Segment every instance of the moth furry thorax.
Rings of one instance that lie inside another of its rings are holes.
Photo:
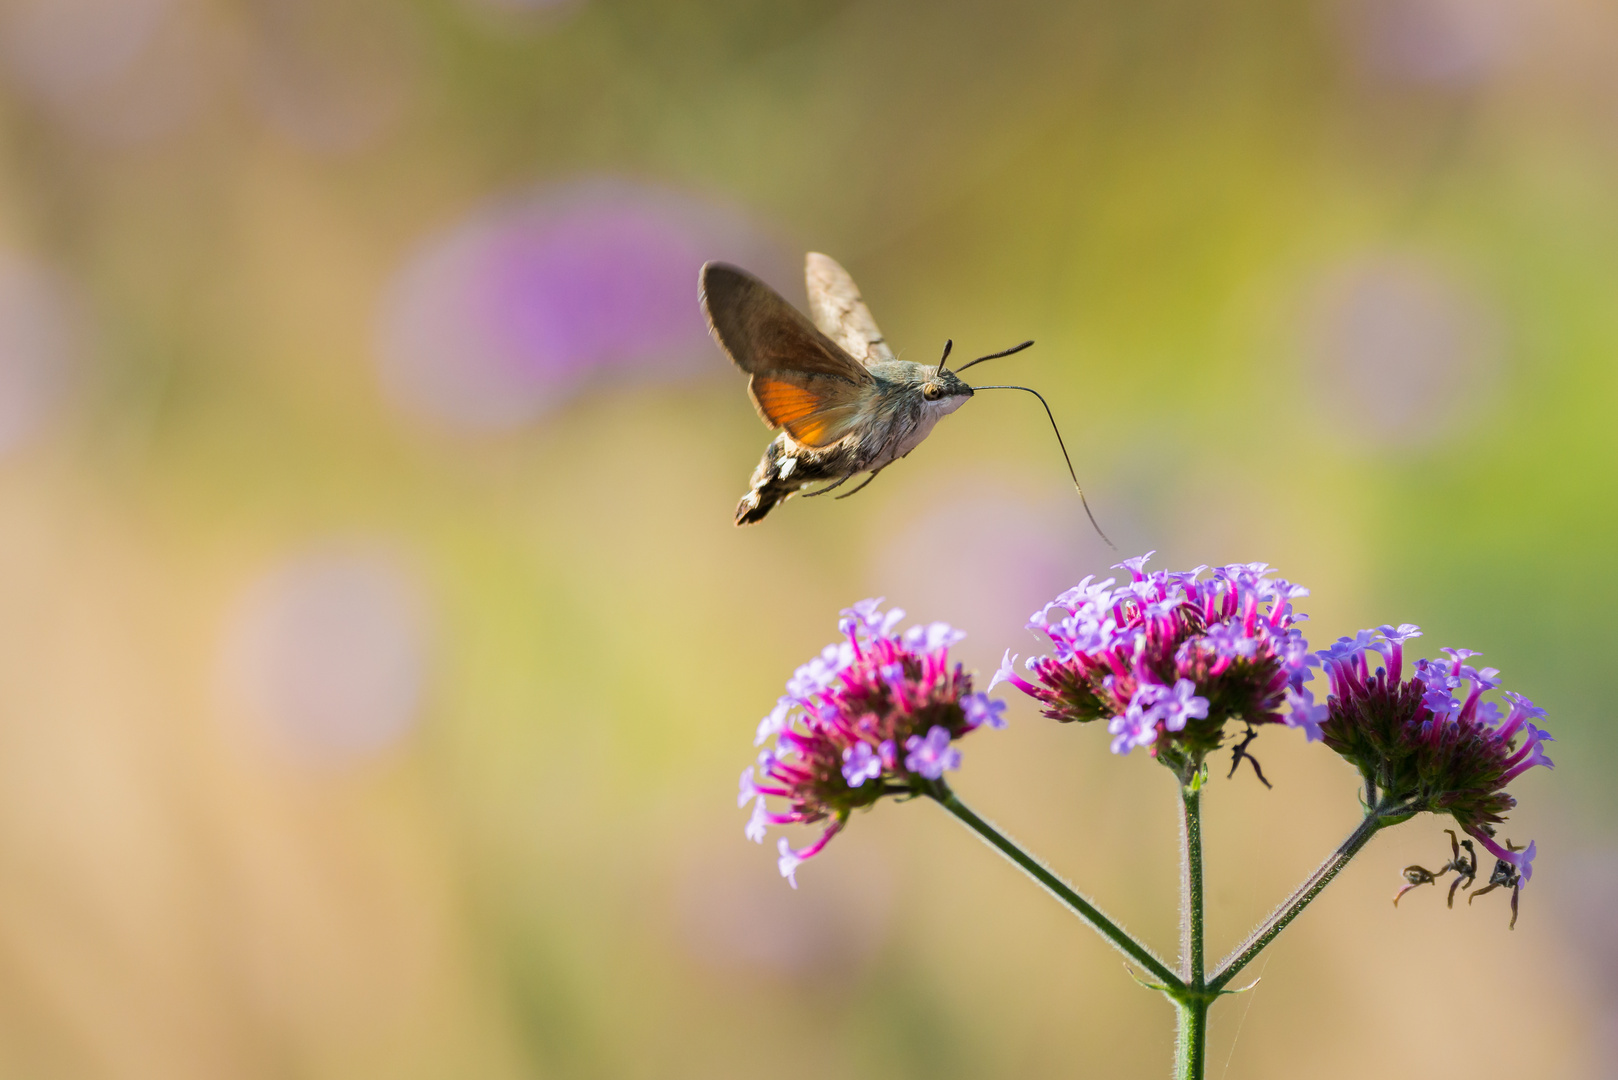
[[[806,257],[806,277],[813,322],[756,277],[733,266],[712,262],[702,267],[700,299],[714,337],[738,367],[749,373],[749,394],[767,426],[782,429],[766,449],[735,515],[738,526],[763,519],[775,505],[812,484],[825,483],[819,495],[864,472],[868,483],[886,466],[914,450],[941,420],[973,395],[973,389],[942,364],[924,365],[895,358],[846,271],[828,256],[812,253]]]
[[[973,389],[953,373],[938,367],[894,360],[873,365],[870,373],[883,385],[871,423],[878,426],[886,422],[888,431],[880,452],[864,467],[868,470],[878,469],[907,454],[923,441],[940,419],[958,409],[973,393]]]

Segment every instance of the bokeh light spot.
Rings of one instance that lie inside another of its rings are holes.
[[[397,128],[410,92],[415,67],[409,32],[398,6],[375,2],[333,4],[322,0],[285,1],[256,7],[257,25],[252,99],[272,126],[305,149],[327,154],[355,153],[375,145]]]
[[[12,0],[0,6],[0,51],[13,78],[33,94],[56,100],[66,100],[118,79],[151,42],[174,0]]]
[[[744,841],[738,828],[731,845],[685,853],[673,892],[677,937],[700,966],[728,974],[845,984],[873,959],[889,931],[893,885],[891,869],[869,849],[853,843],[815,867],[814,888],[791,889],[777,872],[771,852]]]
[[[80,358],[85,336],[80,310],[63,283],[52,274],[17,257],[0,253],[0,455],[22,444],[40,430],[57,405]]]
[[[469,5],[501,13],[513,13],[520,14],[569,8],[580,4],[583,0],[463,0]]]
[[[112,145],[135,144],[175,130],[196,113],[219,72],[222,40],[216,22],[189,0],[11,0],[0,4],[0,60],[10,81],[49,118],[77,136]]]
[[[618,387],[718,370],[697,303],[697,271],[703,261],[717,257],[756,264],[762,246],[735,214],[659,189],[608,181],[569,186],[478,211],[460,224],[425,241],[398,272],[382,302],[378,333],[378,360],[384,389],[405,411],[459,430],[500,430],[528,422],[592,383],[608,382]]]
[[[1329,274],[1319,293],[1307,328],[1307,349],[1313,382],[1323,411],[1349,436],[1370,443],[1414,444],[1438,440],[1452,432],[1493,388],[1498,372],[1500,347],[1497,323],[1481,300],[1429,264],[1407,257],[1383,256],[1354,263]]]
[[[1525,12],[1516,0],[1351,0],[1338,6],[1342,33],[1363,72],[1373,78],[1412,85],[1460,89],[1486,82],[1515,59],[1521,44]]]
[[[273,570],[250,589],[226,633],[223,668],[228,693],[285,749],[306,760],[340,763],[375,753],[399,741],[416,722],[421,706],[427,652],[422,607],[416,588],[395,562],[379,552],[332,550],[299,555]]]
[[[976,490],[981,494],[955,495],[931,505],[895,530],[883,530],[871,557],[868,575],[873,590],[906,610],[914,621],[942,619],[969,633],[959,652],[989,671],[1005,646],[1025,651],[1019,643],[1034,641],[1025,629],[1030,613],[1088,573],[1095,572],[1119,560],[1096,536],[1079,528],[1073,514],[1082,515],[1075,498],[1068,514],[1047,503],[1021,498],[999,481],[958,476],[951,490]]]

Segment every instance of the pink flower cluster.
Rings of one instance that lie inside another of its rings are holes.
[[[1266,563],[1242,564],[1180,572],[1145,572],[1150,553],[1117,565],[1131,572],[1131,581],[1115,589],[1114,578],[1096,582],[1090,576],[1034,614],[1028,626],[1050,638],[1051,654],[1030,658],[1024,668],[1033,678],[1019,676],[1009,650],[991,686],[1005,680],[1042,703],[1044,715],[1063,722],[1107,721],[1113,751],[1122,754],[1142,745],[1175,766],[1193,767],[1221,743],[1226,722],[1235,719],[1251,725],[1278,723],[1302,729],[1310,739],[1320,738],[1318,723],[1324,712],[1304,686],[1316,661],[1296,623],[1292,602],[1308,590],[1272,576]]]
[[[1413,810],[1447,813],[1498,859],[1515,869],[1525,884],[1531,876],[1536,844],[1518,850],[1495,840],[1496,827],[1517,802],[1505,787],[1533,766],[1553,766],[1543,747],[1553,738],[1534,723],[1546,713],[1520,694],[1504,693],[1509,710],[1483,696],[1499,686],[1497,669],[1472,667],[1467,661],[1478,653],[1463,649],[1441,649],[1447,660],[1416,660],[1409,679],[1404,680],[1403,642],[1421,635],[1417,626],[1406,624],[1362,631],[1319,653],[1331,683],[1327,718],[1321,726],[1325,744],[1351,762],[1385,796],[1411,805]],[[1385,663],[1373,671],[1366,657],[1374,651]]]
[[[1004,727],[1005,704],[973,691],[971,676],[949,658],[949,649],[965,635],[941,621],[894,633],[903,610],[880,611],[880,599],[863,601],[842,612],[839,627],[845,637],[796,670],[778,704],[759,726],[756,745],[775,740],[741,776],[738,806],[754,805],[746,831],[747,837],[761,843],[769,826],[830,821],[818,840],[795,851],[784,837],[778,840],[780,872],[796,887],[795,872],[800,863],[818,853],[846,822],[851,810],[871,805],[885,795],[917,793],[960,765],[960,754],[952,742],[978,727]],[[785,799],[786,809],[772,812],[766,797]]]

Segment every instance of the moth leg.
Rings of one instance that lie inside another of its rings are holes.
[[[851,491],[835,497],[839,500],[848,498],[856,494],[875,479],[882,469],[880,468],[871,472],[867,479]]]
[[[804,493],[803,497],[813,497],[825,494],[845,484],[855,474],[849,474],[818,490]]]

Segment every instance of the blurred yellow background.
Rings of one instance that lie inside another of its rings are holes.
[[[1156,548],[1159,568],[1265,559],[1308,587],[1316,645],[1381,621],[1422,623],[1422,646],[1469,645],[1549,711],[1557,769],[1526,774],[1507,833],[1541,852],[1515,933],[1501,894],[1446,912],[1436,889],[1388,904],[1407,862],[1442,862],[1445,823],[1427,816],[1381,837],[1258,964],[1259,988],[1214,1010],[1210,1077],[1618,1077],[1618,837],[1608,679],[1618,598],[1618,13],[1599,0],[1317,0],[1289,3],[714,0],[3,0],[0,4],[0,1075],[23,1077],[1022,1077],[1163,1075],[1169,1062],[1172,1010],[1125,975],[1119,957],[932,805],[887,805],[858,819],[787,888],[731,801],[756,725],[792,669],[834,636],[837,609],[870,594],[969,630],[964,656],[986,673],[1041,600],[1117,559],[1089,533],[1038,405],[1013,394],[978,398],[857,499],[789,503],[752,530],[729,524],[767,435],[697,312],[696,267],[710,257],[744,263],[801,304],[804,250],[841,259],[906,359],[978,356],[1032,336],[1039,345],[992,368],[1050,397],[1097,515],[1126,555]],[[1103,731],[1056,728],[1017,698],[1010,730],[968,739],[956,789],[1170,955],[1175,941],[1174,786],[1144,754],[1112,758]],[[1328,751],[1276,730],[1254,746],[1276,788],[1217,778],[1207,801],[1212,948],[1222,954],[1353,827],[1357,777]]]

